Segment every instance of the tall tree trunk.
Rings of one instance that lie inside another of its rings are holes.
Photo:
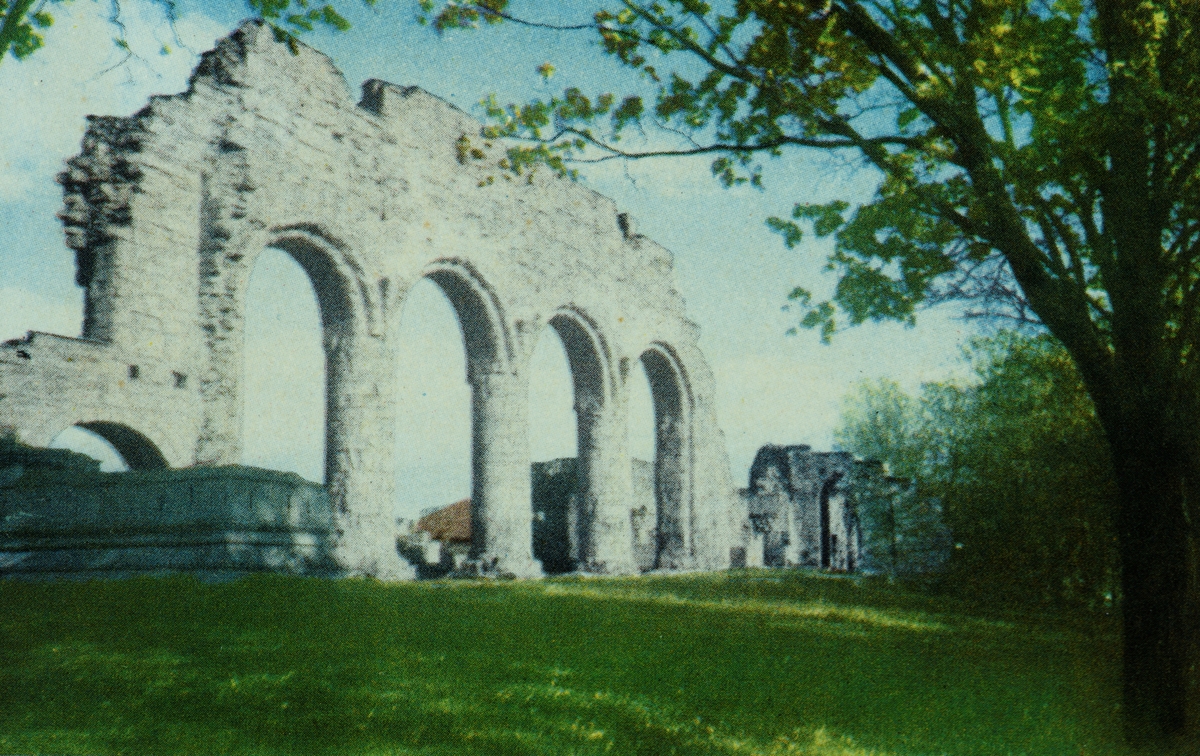
[[[1193,443],[1181,442],[1161,408],[1127,415],[1121,429],[1108,429],[1121,500],[1117,517],[1121,563],[1124,670],[1123,706],[1128,738],[1134,745],[1166,745],[1175,740],[1200,735],[1200,677],[1197,673],[1200,627],[1200,587],[1197,583],[1197,549],[1195,524],[1188,521],[1189,492],[1200,492]],[[1200,429],[1182,429],[1196,434]]]

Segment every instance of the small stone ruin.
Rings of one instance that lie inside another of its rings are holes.
[[[885,475],[880,461],[856,459],[848,452],[814,452],[809,445],[765,446],[758,450],[750,471],[748,488],[739,491],[754,538],[762,540],[761,564],[774,567],[808,567],[844,572],[867,572],[892,574],[932,572],[942,568],[950,552],[950,534],[943,521],[940,504],[921,495],[913,482]]]

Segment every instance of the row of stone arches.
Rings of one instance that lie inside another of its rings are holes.
[[[414,284],[429,280],[453,306],[463,348],[471,409],[471,493],[477,524],[473,553],[484,568],[514,574],[538,574],[530,549],[531,480],[527,388],[530,355],[545,331],[553,331],[569,354],[586,537],[577,550],[582,567],[602,573],[631,570],[629,491],[634,476],[623,436],[631,371],[644,370],[654,406],[655,469],[638,468],[639,486],[652,477],[658,524],[654,566],[723,568],[742,533],[730,508],[732,481],[714,410],[714,382],[674,281],[671,253],[637,232],[612,202],[584,187],[548,174],[504,185],[483,180],[487,167],[463,160],[455,145],[481,127],[466,114],[418,88],[368,81],[357,103],[328,59],[307,48],[281,46],[261,24],[246,24],[206,56],[182,95],[156,98],[134,116],[91,121],[81,152],[61,175],[66,209],[62,216],[86,294],[82,339],[33,334],[19,345],[0,345],[0,381],[21,442],[43,445],[52,429],[76,420],[122,424],[151,438],[170,467],[216,467],[240,463],[244,446],[247,284],[264,249],[281,250],[303,270],[319,305],[324,448],[321,472],[334,523],[330,557],[345,571],[395,580],[413,576],[394,542],[396,327]]]
[[[459,326],[471,399],[471,447],[472,555],[508,563],[510,570],[530,560],[530,532],[527,376],[521,375],[523,355],[497,294],[478,271],[463,259],[440,258],[422,270],[422,278],[433,282],[449,302]],[[631,572],[629,508],[630,494],[630,461],[625,440],[629,360],[617,357],[599,325],[578,307],[556,307],[543,327],[556,333],[566,355],[572,382],[582,509],[580,567],[603,572]],[[649,344],[638,358],[649,382],[655,423],[654,486],[658,549],[655,566],[674,569],[690,564],[691,530],[690,391],[684,366],[669,345],[658,342]],[[354,308],[345,303],[348,282],[336,280],[314,244],[300,244],[294,235],[274,245],[291,256],[304,270],[312,284],[321,315],[326,364],[326,483],[338,474],[340,416],[339,335],[352,330]]]
[[[507,571],[518,571],[531,560],[527,380],[521,373],[524,358],[496,293],[467,261],[444,257],[424,268],[421,278],[433,283],[449,303],[457,319],[471,397],[471,481],[473,556],[503,562]],[[582,508],[580,567],[596,571],[627,572],[633,569],[629,515],[631,488],[630,456],[626,444],[630,359],[619,356],[600,326],[581,308],[566,306],[553,309],[535,340],[554,332],[566,355],[572,388]],[[339,481],[345,479],[354,441],[347,438],[348,412],[362,387],[355,343],[371,332],[387,333],[367,315],[386,321],[388,291],[381,287],[366,291],[346,272],[354,269],[334,245],[304,230],[290,229],[268,246],[283,253],[301,269],[315,300],[324,366],[323,477],[337,506]],[[690,416],[692,400],[684,366],[669,344],[651,341],[637,357],[648,381],[654,416],[654,489],[657,547],[654,567],[675,568],[689,566],[692,545]],[[152,441],[132,429],[113,423],[80,423],[112,445],[132,470],[168,466]],[[246,290],[257,255],[247,261],[238,286]],[[397,321],[402,302],[393,301],[390,308]],[[244,309],[247,303],[243,298],[234,300]]]

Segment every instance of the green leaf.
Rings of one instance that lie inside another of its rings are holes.
[[[814,233],[820,238],[824,238],[838,231],[845,223],[843,213],[850,207],[847,202],[840,200],[821,205],[815,204],[797,204],[793,210],[793,218],[808,220],[813,223]]]
[[[346,32],[351,28],[351,23],[338,13],[332,5],[326,4],[321,10],[321,20],[328,26],[338,31]]]
[[[801,242],[803,235],[801,228],[794,222],[771,216],[767,218],[765,222],[770,229],[783,236],[784,242],[788,249],[792,249]]]

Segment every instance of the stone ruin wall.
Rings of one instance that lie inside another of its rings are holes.
[[[867,488],[871,464],[856,460],[847,452],[813,452],[808,445],[781,446],[767,445],[758,450],[750,471],[749,487],[741,492],[752,526],[763,538],[763,563],[768,566],[802,566],[853,572],[863,568],[862,531],[854,493]]]
[[[759,450],[751,468],[748,487],[739,491],[752,533],[762,539],[761,559],[766,566],[823,568],[838,571],[896,574],[927,574],[944,570],[954,544],[945,522],[940,501],[921,492],[916,482],[887,475],[880,461],[856,459],[847,452],[814,452],[808,445],[766,446]]]
[[[625,440],[627,382],[640,358],[652,382],[658,429],[656,567],[722,569],[747,533],[713,406],[713,377],[697,346],[698,332],[674,286],[671,254],[635,231],[611,201],[575,183],[546,174],[513,180],[463,149],[464,139],[478,142],[479,122],[420,89],[369,80],[356,104],[328,58],[302,45],[295,56],[260,24],[247,23],[204,55],[184,94],[157,97],[131,118],[92,117],[81,150],[60,177],[66,200],[61,216],[86,294],[83,339],[37,334],[0,346],[0,421],[28,444],[43,446],[67,426],[86,423],[117,433],[129,454],[158,454],[169,467],[234,465],[241,455],[243,310],[246,284],[258,253],[267,246],[283,249],[307,271],[320,303],[327,374],[326,486],[336,520],[336,557],[344,570],[390,578],[412,577],[412,569],[396,555],[392,522],[395,331],[407,290],[423,277],[437,282],[454,306],[462,326],[473,398],[473,556],[496,574],[539,574],[531,555],[526,365],[537,341],[551,326],[562,337],[574,375],[586,533],[579,557],[585,570],[622,574],[637,569],[629,514],[632,482]]]
[[[177,570],[215,578],[265,570],[306,575],[337,575],[341,570],[333,557],[334,525],[328,496],[324,489],[293,474],[245,467],[195,467],[183,470],[155,469],[115,474],[99,474],[97,461],[66,450],[25,447],[0,436],[0,574],[9,577],[116,577]]]

